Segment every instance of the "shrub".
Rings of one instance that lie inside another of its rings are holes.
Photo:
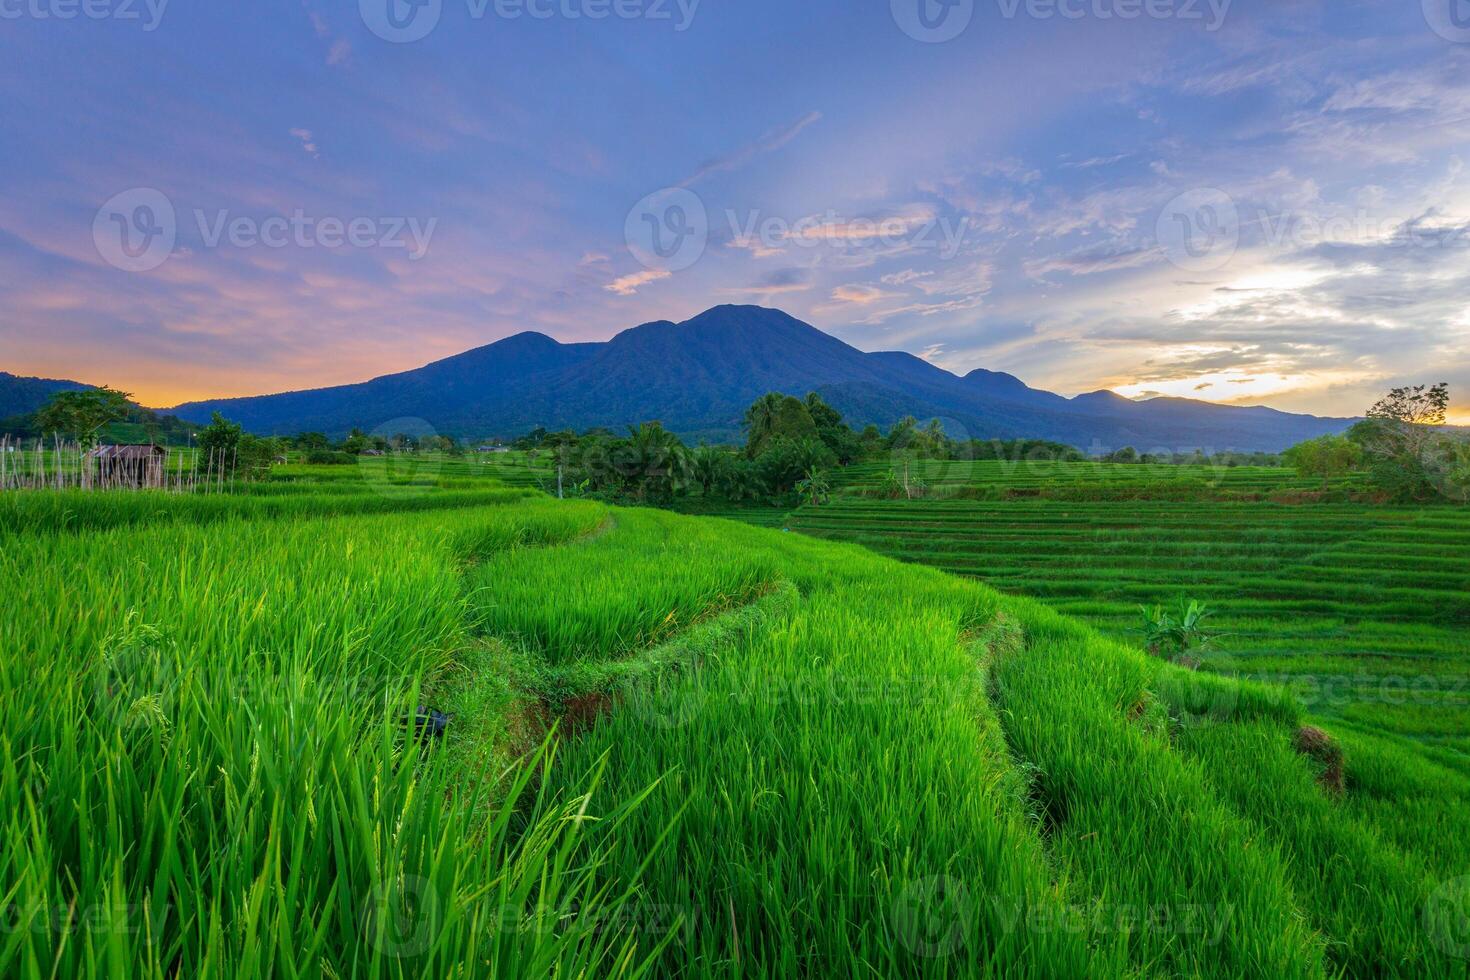
[[[320,465],[350,465],[356,461],[355,456],[345,452],[322,449],[308,451],[306,458],[307,464]]]
[[[1185,601],[1181,599],[1175,611],[1165,611],[1164,606],[1140,607],[1143,623],[1132,631],[1142,635],[1147,652],[1193,668],[1198,667],[1200,662],[1197,653],[1204,651],[1218,639],[1219,635],[1206,630],[1203,623],[1214,614],[1205,604],[1195,600]]]
[[[1345,475],[1361,465],[1363,458],[1363,449],[1357,443],[1342,435],[1326,435],[1294,445],[1284,455],[1287,463],[1295,468],[1300,475],[1321,477],[1324,491],[1333,477]]]
[[[1341,794],[1344,789],[1344,754],[1340,745],[1326,732],[1313,726],[1302,726],[1294,735],[1294,747],[1298,753],[1312,760],[1320,770],[1318,780],[1323,788],[1334,794]]]

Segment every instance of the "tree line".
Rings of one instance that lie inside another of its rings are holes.
[[[820,504],[830,494],[834,469],[872,459],[1012,459],[1040,453],[1051,459],[1084,459],[1077,448],[1043,440],[985,441],[950,439],[938,418],[922,425],[912,417],[902,419],[884,433],[873,423],[856,430],[815,391],[804,398],[768,392],[748,407],[742,419],[743,444],[734,446],[688,445],[656,421],[634,426],[621,436],[602,428],[584,432],[536,430],[510,444],[513,448],[548,457],[559,479],[559,491],[664,505],[690,493],[731,502],[804,500]]]
[[[1371,407],[1365,418],[1340,435],[1328,435],[1300,443],[1287,451],[1284,458],[1301,474],[1322,478],[1324,491],[1333,479],[1359,472],[1388,499],[1399,502],[1423,502],[1437,499],[1470,500],[1470,436],[1447,428],[1450,386],[1443,384],[1395,388]]]
[[[894,496],[914,494],[906,460],[1012,460],[1081,461],[1088,458],[1075,447],[1045,440],[956,440],[947,435],[941,421],[903,418],[885,433],[872,423],[857,431],[815,391],[802,398],[774,392],[760,397],[743,413],[743,446],[689,446],[655,420],[631,427],[623,436],[601,427],[584,432],[535,430],[512,442],[511,447],[548,458],[557,475],[558,491],[651,503],[668,503],[692,492],[733,502],[803,498],[819,504],[830,492],[834,468],[886,457],[896,463],[886,485]],[[1142,454],[1127,446],[1101,457],[1101,462],[1236,465],[1290,465],[1303,474],[1322,478],[1325,491],[1333,478],[1360,472],[1389,500],[1470,499],[1470,438],[1447,427],[1450,387],[1439,385],[1394,388],[1346,433],[1304,441],[1279,457],[1268,454]],[[198,428],[136,406],[128,393],[105,387],[56,393],[18,432],[72,439],[85,446],[142,432],[149,442],[196,444],[207,467],[246,477],[259,476],[294,450],[310,464],[350,464],[363,454],[434,452],[463,457],[467,449],[451,436],[401,433],[385,436],[354,429],[338,441],[316,431],[289,437],[258,438],[215,412],[209,425]]]

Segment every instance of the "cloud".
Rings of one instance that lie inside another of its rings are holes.
[[[633,296],[641,287],[670,277],[671,273],[665,269],[651,269],[621,277],[604,286],[604,290],[623,296]]]
[[[884,323],[897,317],[910,316],[924,318],[973,310],[981,306],[983,302],[983,296],[976,295],[959,299],[938,303],[914,303],[877,312],[859,321],[860,324],[869,325]]]
[[[846,243],[866,244],[876,239],[898,239],[933,224],[939,216],[931,205],[911,204],[866,216],[848,219],[833,214],[809,216],[794,224],[789,238],[807,242]]]
[[[706,162],[680,183],[679,187],[689,187],[715,173],[733,171],[738,169],[759,155],[777,150],[791,142],[804,130],[822,119],[822,112],[811,111],[788,125],[769,131],[754,141],[729,154]]]
[[[748,251],[752,258],[761,259],[785,254],[786,249],[764,241],[758,236],[739,236],[723,243],[728,248]]]
[[[772,271],[750,286],[725,288],[719,291],[726,295],[772,296],[779,294],[801,292],[811,288],[811,270],[797,267],[792,267]]]
[[[912,269],[907,269],[900,272],[884,275],[881,280],[886,285],[900,286],[910,284],[920,279],[935,276],[934,270],[920,271]]]
[[[993,263],[987,260],[966,264],[952,264],[932,271],[930,275],[912,279],[910,285],[927,296],[982,296],[993,290],[995,269]]]
[[[869,305],[898,295],[870,285],[860,284],[848,284],[839,286],[832,290],[831,297],[834,301],[859,305]]]
[[[294,128],[289,131],[292,136],[298,139],[304,152],[313,159],[319,158],[319,148],[315,141],[311,131],[303,128]]]
[[[346,39],[337,39],[332,44],[328,52],[326,61],[327,65],[335,67],[347,64],[350,60],[352,53],[352,43]]]
[[[1094,157],[1079,161],[1067,161],[1060,164],[1062,169],[1090,169],[1109,166],[1129,158],[1130,154],[1123,153],[1114,155]]]
[[[1141,247],[1108,245],[1090,248],[1069,254],[1027,260],[1024,264],[1024,270],[1029,277],[1039,279],[1053,272],[1064,272],[1074,276],[1085,276],[1103,272],[1130,269],[1160,261],[1163,253],[1157,246]]]

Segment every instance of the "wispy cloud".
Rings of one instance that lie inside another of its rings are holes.
[[[621,277],[604,286],[607,291],[623,296],[632,296],[642,287],[651,283],[670,278],[671,274],[667,269],[651,269]]]
[[[873,304],[897,295],[874,286],[863,284],[849,284],[836,287],[831,294],[831,298],[838,302],[865,306]]]
[[[689,187],[715,173],[735,171],[758,156],[785,147],[803,131],[823,118],[821,111],[811,111],[789,124],[765,133],[759,138],[735,151],[704,163],[678,186]]]
[[[1053,272],[1063,272],[1073,276],[1084,276],[1099,273],[1134,268],[1163,260],[1162,250],[1156,246],[1104,245],[1085,249],[1074,253],[1029,259],[1024,264],[1025,273],[1031,278],[1041,278]]]
[[[302,150],[309,156],[314,159],[319,157],[319,149],[311,131],[303,128],[292,128],[289,133],[300,142]]]
[[[719,291],[726,296],[770,297],[807,291],[812,287],[812,276],[810,270],[798,267],[792,267],[773,271],[762,277],[756,282],[746,286],[724,288]]]

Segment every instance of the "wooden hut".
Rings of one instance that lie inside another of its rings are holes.
[[[99,486],[131,487],[135,488],[156,487],[163,485],[164,469],[168,452],[166,448],[154,445],[99,445],[88,454],[89,463],[93,468],[93,474]]]

